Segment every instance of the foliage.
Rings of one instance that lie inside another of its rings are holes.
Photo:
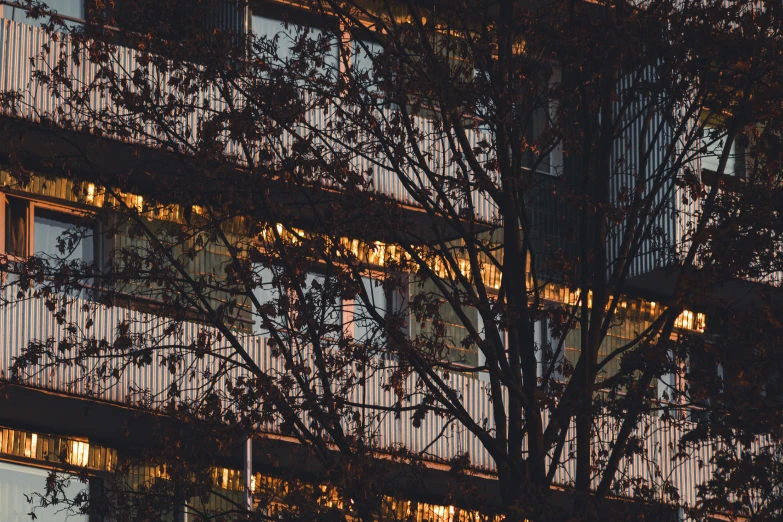
[[[282,506],[284,519],[378,518],[391,478],[378,470],[378,453],[405,462],[427,462],[430,448],[455,431],[478,442],[497,472],[498,501],[454,496],[461,507],[500,511],[508,520],[591,519],[600,516],[609,496],[627,496],[651,502],[680,500],[645,439],[656,415],[682,437],[675,441],[684,460],[714,446],[714,478],[702,487],[693,515],[716,511],[771,520],[780,512],[778,307],[781,102],[781,12],[773,2],[680,1],[543,3],[483,0],[396,2],[306,0],[265,33],[264,4],[250,4],[257,33],[242,35],[207,21],[226,5],[215,1],[138,0],[132,9],[92,9],[84,26],[72,27],[42,15],[56,41],[40,50],[33,81],[58,100],[52,111],[12,91],[3,93],[6,111],[39,117],[60,142],[47,153],[27,153],[21,141],[11,158],[18,189],[30,185],[30,159],[94,188],[94,221],[61,241],[62,258],[7,259],[3,266],[20,299],[40,294],[65,328],[62,338],[31,342],[13,367],[19,380],[71,364],[97,397],[118,386],[135,405],[173,416],[190,429],[212,433],[180,446],[181,433],[163,436],[172,452],[144,453],[142,461],[166,467],[168,478],[115,510],[143,520],[164,516],[140,507],[214,494],[209,472],[237,440],[271,430],[298,440],[321,470]],[[408,419],[414,428],[439,422],[444,428],[423,448],[390,447],[382,432],[390,417]],[[153,314],[123,317],[106,339],[72,313],[76,294],[87,314],[129,302]],[[492,413],[482,420],[471,415],[459,375],[484,388]],[[93,262],[62,261],[67,251],[99,235],[107,255]],[[116,166],[101,140],[78,139],[86,133],[129,143],[136,157]],[[171,384],[155,389],[133,379],[140,367],[168,370]],[[309,490],[315,483],[331,485],[343,501],[325,508]],[[560,503],[551,491],[555,482],[573,489],[573,503]],[[474,464],[466,453],[451,463],[457,476]],[[712,153],[717,169],[703,176],[699,157]],[[635,458],[657,471],[650,476],[633,475]],[[381,388],[393,400],[366,399],[370,387]],[[148,21],[149,12],[167,13],[160,28]],[[735,145],[747,149],[748,162],[734,158]],[[707,325],[683,319],[704,312]],[[747,279],[771,281],[762,291]]]

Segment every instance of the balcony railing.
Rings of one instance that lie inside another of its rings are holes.
[[[34,25],[0,19],[0,92],[17,92],[22,96],[14,107],[3,107],[4,115],[35,123],[44,120],[56,123],[77,117],[64,101],[34,79],[34,70],[46,70],[55,64],[60,56],[69,56],[67,75],[80,85],[85,85],[94,80],[99,68],[89,60],[84,47],[76,51],[68,35],[59,33],[55,39],[43,29]],[[655,224],[664,232],[669,244],[679,251],[686,251],[693,228],[700,216],[700,201],[688,199],[685,204],[679,194],[674,194]],[[387,167],[383,155],[357,154],[352,163],[357,172],[366,172],[375,191],[411,207],[419,206],[397,174]],[[457,177],[458,166],[451,156],[450,147],[431,119],[417,116],[416,123],[425,139],[419,146],[430,153],[428,167],[444,177]],[[666,266],[670,261],[668,249],[648,241],[633,259],[630,276],[643,274]],[[476,190],[470,196],[478,220],[493,224],[499,220],[498,210],[486,193]],[[326,129],[335,115],[323,110],[309,110],[299,129],[306,135],[308,128]],[[116,69],[133,72],[139,66],[138,51],[119,46],[113,59]],[[115,138],[119,140],[152,147],[161,146],[152,124],[139,125],[140,134]],[[110,98],[93,93],[89,101],[89,111],[105,110],[111,114],[126,114],[125,110],[114,105]],[[181,134],[196,142],[201,113],[195,111],[188,114],[179,124]],[[626,155],[626,145],[637,143],[641,132],[640,121],[628,127],[626,135],[617,142],[616,154]],[[235,143],[227,140],[226,153],[246,164],[245,152]],[[754,281],[778,285],[783,278],[780,272],[755,276]],[[617,257],[621,234],[615,232],[607,245],[610,260]],[[210,106],[214,111],[225,105],[216,92],[204,92],[202,98],[211,100]],[[484,137],[478,129],[468,129],[467,134],[471,147],[475,147]],[[619,175],[613,181],[612,192],[618,193],[621,186],[632,184],[631,180]],[[381,120],[391,118],[392,108],[386,107],[377,112]],[[85,128],[105,136],[107,131],[83,121]],[[282,137],[283,145],[290,147],[295,139],[290,132]],[[638,163],[638,158],[632,155],[625,158],[629,169]],[[166,73],[161,73],[156,85],[167,88]],[[657,165],[665,160],[658,150],[650,165]],[[226,9],[222,17],[239,16],[234,9]],[[223,25],[242,26],[240,22],[232,19]],[[421,179],[415,184],[427,188],[427,179]],[[700,164],[695,159],[694,171],[701,172]],[[44,55],[41,51],[48,46],[50,51]],[[458,208],[465,203],[454,203]],[[327,149],[335,144],[329,142]]]
[[[9,20],[0,22],[0,92],[16,91],[23,95],[15,111],[4,107],[6,116],[34,123],[47,119],[57,124],[63,102],[34,80],[33,71],[42,65],[41,50],[47,45],[51,47],[51,56],[57,57],[61,51],[74,52],[69,39],[64,35],[55,40],[42,29]],[[679,491],[682,503],[695,506],[697,486],[710,478],[713,468],[710,462],[715,448],[701,446],[685,457],[678,456],[678,444],[688,426],[676,426],[658,417],[647,417],[639,424],[637,436],[643,441],[646,457],[636,456],[626,461],[620,475],[621,479],[639,479],[659,488],[661,501],[673,501],[663,487],[666,481]],[[379,449],[402,446],[415,453],[423,453],[435,460],[445,461],[467,453],[474,468],[492,472],[495,463],[477,438],[459,425],[447,426],[448,419],[430,413],[416,429],[404,413],[398,418],[390,412],[374,420]],[[164,396],[175,377],[165,368],[155,364],[141,367],[130,366],[116,378],[98,382],[77,366],[62,366],[52,373],[33,373],[23,376],[23,383],[34,387],[79,395],[87,395],[120,404],[132,403],[140,399],[138,387]],[[64,326],[58,324],[42,298],[16,299],[14,288],[8,287],[3,301],[11,303],[0,309],[0,371],[7,373],[24,348],[33,340],[58,340],[64,333]],[[93,319],[92,333],[97,338],[116,339],[116,325],[124,320],[138,327],[157,323],[139,312],[117,307],[98,307],[93,311],[87,312],[78,299],[69,306],[68,317],[82,326]],[[453,389],[462,395],[467,411],[478,424],[494,425],[493,412],[484,383],[465,375],[451,374],[448,379]],[[373,189],[404,204],[417,205],[394,172],[377,166],[383,161],[363,158],[357,159],[356,170],[372,172]],[[383,389],[385,375],[378,373],[368,377],[364,386],[356,386],[347,399],[372,411],[374,407],[393,407],[397,399],[392,392]],[[264,337],[240,334],[239,340],[263,370],[281,374],[285,372],[282,361],[274,356]],[[441,140],[434,138],[421,146],[432,152],[433,168],[445,173],[458,167],[449,158],[449,148]],[[599,429],[594,444],[595,450],[608,449],[619,427],[607,416],[605,425]],[[474,193],[473,203],[479,218],[492,223],[497,217],[497,211],[484,194]],[[72,60],[69,75],[80,82],[89,82],[97,71],[84,54],[78,67]],[[575,473],[575,461],[569,460],[557,470],[555,483],[569,486]],[[119,48],[117,58],[120,65],[131,71],[137,64],[137,52],[131,49]],[[307,125],[325,129],[330,116],[321,110],[307,114]],[[198,337],[204,325],[188,323],[178,343],[184,344]],[[134,136],[123,140],[136,144],[156,146],[151,126],[147,136]],[[110,100],[94,96],[90,101],[92,110],[112,109]],[[197,114],[192,114],[182,125],[194,139],[198,123]],[[430,120],[421,117],[419,124],[428,136],[437,136]],[[184,399],[196,397],[197,382],[182,390]],[[193,368],[206,369],[207,360],[184,362]],[[470,139],[475,145],[482,139],[478,131],[469,131]],[[273,423],[264,427],[271,432],[279,432],[279,425]],[[405,384],[412,393],[415,388],[414,377]],[[229,144],[229,151],[241,157],[235,144]],[[758,440],[755,448],[759,451],[766,441]],[[631,497],[633,492],[627,488],[624,493]],[[678,222],[668,225],[686,227]],[[162,335],[162,325],[156,333]]]
[[[133,115],[113,102],[110,96],[102,96],[93,92],[86,107],[69,107],[62,97],[54,94],[34,77],[35,70],[49,71],[61,57],[66,57],[69,70],[65,73],[78,86],[84,86],[95,80],[99,67],[89,60],[88,52],[83,46],[77,50],[68,35],[59,33],[55,39],[42,28],[9,20],[2,20],[0,24],[0,92],[14,92],[21,95],[13,107],[3,107],[4,115],[34,123],[47,122],[77,124],[79,129],[133,144],[160,148],[163,141],[151,122],[144,123],[139,115]],[[358,172],[368,172],[373,189],[404,204],[416,207],[417,203],[396,174],[384,166],[383,158],[364,153],[354,155],[353,165]],[[423,135],[428,137],[419,145],[430,153],[428,167],[442,177],[456,176],[457,165],[452,159],[446,138],[435,129],[435,123],[427,118],[417,117],[416,121]],[[102,128],[99,122],[86,121],[85,113],[96,114],[100,111],[132,120],[136,131],[129,136],[119,136],[106,126]],[[115,67],[120,75],[129,75],[139,67],[139,53],[133,49],[119,46],[107,67]],[[195,143],[198,135],[199,121],[206,111],[202,108],[188,113],[176,123],[178,133]],[[305,115],[305,121],[295,130],[307,135],[310,129],[326,129],[334,114],[322,109],[311,109]],[[475,191],[471,196],[477,219],[488,223],[496,221],[497,210],[485,194]],[[202,102],[209,100],[210,110],[220,110],[228,104],[214,88],[201,94]],[[242,164],[248,164],[245,150],[236,143],[226,139],[226,153]],[[156,86],[166,89],[169,72],[156,72]],[[483,139],[478,131],[470,129],[467,134],[473,147]],[[283,145],[290,146],[295,140],[290,131],[282,136]],[[387,107],[378,117],[390,118],[392,109]],[[424,187],[428,185],[425,181],[417,183]]]
[[[366,416],[377,435],[378,450],[400,446],[434,461],[447,461],[459,455],[468,455],[473,469],[493,472],[496,465],[478,439],[458,423],[448,424],[449,420],[430,411],[417,429],[404,411],[396,419],[394,413],[377,410],[376,407],[392,408],[397,400],[394,392],[384,390],[386,373],[382,371],[368,376],[364,385],[356,385],[344,399],[357,404],[356,409],[380,414]],[[697,486],[710,478],[713,468],[710,460],[715,449],[707,446],[692,449],[691,454],[681,455],[678,444],[688,427],[653,416],[642,418],[636,434],[644,444],[644,456],[639,455],[625,460],[618,476],[627,485],[640,480],[648,486],[657,486],[661,502],[674,502],[663,486],[665,482],[679,490],[680,502],[692,506],[696,504]],[[206,370],[211,358],[197,359],[192,356],[185,358],[176,377],[167,368],[154,362],[146,366],[128,365],[119,376],[96,380],[90,361],[85,361],[87,370],[75,365],[62,365],[51,371],[31,371],[21,376],[21,382],[32,387],[85,396],[127,405],[142,399],[141,390],[164,398],[174,378],[180,379],[185,369],[196,370],[194,380],[183,378],[182,400],[195,399],[202,381],[200,370]],[[2,302],[8,303],[0,308],[0,369],[7,378],[14,361],[31,341],[51,342],[54,347],[66,333],[67,325],[59,325],[43,298],[32,297],[18,300],[17,288],[8,285],[3,291]],[[117,338],[117,326],[121,321],[131,325],[131,333],[143,333],[164,340],[165,320],[120,307],[107,308],[75,299],[66,308],[67,320],[82,326],[93,320],[88,335],[111,342]],[[479,425],[494,426],[493,412],[486,384],[468,375],[451,373],[447,381],[462,398],[465,408]],[[286,371],[282,357],[275,357],[264,337],[245,334],[238,337],[244,348],[264,371],[272,375],[283,375]],[[608,416],[599,420],[594,446],[596,452],[609,449],[618,429],[617,423]],[[178,337],[171,336],[172,345],[186,346],[209,329],[197,323],[185,323]],[[570,486],[575,473],[575,459],[569,459],[557,470],[555,481],[558,485]],[[406,406],[417,404],[414,375],[404,385],[413,398]],[[270,433],[280,432],[280,424],[276,420],[263,427]],[[221,384],[239,376],[239,370],[229,370]],[[617,492],[622,495],[633,496],[632,485]],[[760,438],[753,449],[760,452],[766,442]],[[231,349],[226,342],[221,345],[225,355],[231,355]],[[572,449],[567,441],[563,454],[568,455]],[[567,439],[575,441],[574,426]]]

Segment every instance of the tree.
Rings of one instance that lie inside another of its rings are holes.
[[[40,51],[33,81],[57,101],[51,111],[12,88],[3,97],[7,112],[35,115],[61,146],[45,153],[16,147],[14,179],[31,183],[30,162],[63,172],[94,192],[96,226],[79,226],[59,240],[60,255],[4,262],[20,298],[41,295],[67,329],[62,338],[31,341],[13,367],[20,381],[72,364],[97,396],[118,385],[139,406],[173,415],[191,429],[242,437],[270,428],[295,438],[319,461],[344,510],[317,502],[298,503],[290,516],[380,516],[384,485],[364,486],[377,471],[374,453],[418,463],[437,440],[422,448],[389,448],[381,432],[388,417],[408,418],[414,427],[433,422],[477,440],[497,471],[500,503],[474,502],[511,520],[593,519],[612,495],[676,502],[684,493],[671,486],[644,438],[652,415],[683,434],[677,441],[685,460],[705,446],[716,447],[713,479],[699,492],[700,510],[773,519],[778,513],[780,435],[776,282],[761,290],[742,280],[767,280],[779,271],[780,11],[771,2],[752,7],[742,2],[529,2],[466,0],[459,2],[303,2],[275,24],[261,10],[247,36],[209,23],[221,2],[143,1],[92,10],[84,27],[66,27],[57,17],[47,18],[49,34],[70,33]],[[204,477],[224,449],[213,434],[174,454],[144,455],[146,461],[167,464],[166,499],[204,496],[211,486]],[[70,315],[75,293],[89,310],[144,300],[153,314],[121,320],[108,338],[95,338],[90,323]],[[62,259],[91,233],[105,237],[105,258],[87,264]],[[473,374],[492,408],[485,420],[471,415],[460,376]],[[172,372],[169,387],[147,390],[131,378],[135,368],[159,365]],[[139,160],[112,166],[105,142],[120,139],[135,146]],[[558,502],[551,489],[563,479],[574,492],[571,505]],[[394,400],[373,402],[362,395],[370,388],[386,390]],[[470,468],[474,454],[454,455],[454,470]],[[655,471],[641,476],[628,466],[640,458]],[[31,14],[41,17],[43,5],[30,1]]]

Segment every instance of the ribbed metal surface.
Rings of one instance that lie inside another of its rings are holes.
[[[13,115],[34,122],[57,113],[60,101],[32,82],[31,57],[37,57],[44,44],[52,45],[55,54],[69,45],[66,37],[55,43],[42,30],[4,19],[0,25],[0,86],[3,91],[18,90],[23,94],[22,112]],[[627,463],[621,473],[624,477],[644,479],[659,485],[668,479],[678,489],[685,503],[695,505],[696,485],[709,479],[711,448],[701,448],[687,460],[674,459],[683,431],[657,418],[645,418],[639,432],[649,455],[655,455],[653,465],[636,456]],[[382,414],[374,422],[381,448],[400,444],[415,452],[423,452],[436,459],[449,459],[466,452],[476,468],[492,470],[495,464],[477,438],[458,425],[446,426],[446,419],[429,414],[417,430],[406,413],[395,419],[393,413]],[[133,402],[139,398],[133,387],[164,395],[173,377],[165,368],[154,365],[149,367],[129,367],[119,380],[105,383],[85,380],[76,367],[64,367],[53,373],[28,378],[28,385],[70,393],[90,394],[119,403]],[[6,372],[26,344],[33,339],[56,339],[63,333],[41,299],[28,299],[0,309],[0,367]],[[163,322],[130,310],[99,307],[95,313],[84,312],[77,301],[69,309],[70,320],[85,325],[89,315],[94,321],[92,329],[94,337],[113,339],[118,322],[128,320],[138,328],[145,324],[151,336],[163,336]],[[484,383],[469,377],[453,373],[449,378],[452,387],[463,396],[465,407],[478,424],[494,425],[493,413]],[[415,207],[416,203],[395,173],[383,168],[383,158],[357,157],[357,168],[371,171],[375,190]],[[426,138],[419,146],[431,153],[429,167],[445,175],[457,168],[449,154],[449,148],[431,120],[421,118],[418,122]],[[615,194],[629,184],[628,177],[640,163],[637,154],[641,121],[632,123],[627,138],[618,143],[614,152],[615,158],[625,158],[623,170],[613,177],[612,189]],[[384,374],[369,375],[366,386],[354,388],[350,399],[372,410],[372,405],[393,406],[396,399],[391,392],[383,391]],[[241,336],[244,346],[262,368],[276,374],[286,373],[281,361],[274,357],[262,337]],[[688,227],[698,215],[699,209],[694,206],[685,209],[676,223],[664,214],[659,225],[682,245],[687,243]],[[657,249],[649,244],[634,263],[632,275],[653,269],[660,260]],[[471,198],[479,218],[489,221],[497,216],[496,210],[483,194],[475,193]],[[71,70],[71,75],[76,81],[89,82],[96,74],[95,67],[82,59],[82,66]],[[618,426],[608,424],[600,429],[595,444],[596,449],[608,447]],[[197,324],[187,324],[174,341],[185,344],[197,338],[203,328]],[[571,484],[576,462],[569,460],[557,471],[556,482],[563,485]],[[117,57],[117,65],[132,71],[137,65],[135,52],[120,48]],[[308,124],[324,129],[330,116],[322,111],[313,111],[308,117]],[[221,24],[245,24],[240,14],[228,9],[220,15]],[[196,114],[182,122],[182,132],[194,137],[198,126]],[[93,108],[112,110],[107,100],[95,95],[91,101]],[[209,361],[192,359],[184,362],[198,374]],[[471,130],[468,136],[473,146],[481,140],[480,132]],[[663,160],[657,150],[649,168],[657,168]],[[608,244],[610,259],[617,255],[618,242]],[[152,144],[154,140],[139,135],[134,141]],[[202,93],[200,100],[217,98],[216,93]],[[183,397],[194,397],[193,389],[184,389]],[[410,391],[415,388],[412,377],[406,385]],[[156,130],[147,126],[147,132],[154,137]],[[167,77],[161,74],[160,83],[165,84]],[[277,426],[269,425],[269,431],[277,431]],[[426,181],[420,181],[419,186],[427,187]],[[575,439],[572,426],[569,438]],[[7,289],[9,300],[13,289]],[[564,454],[573,448],[566,446]]]
[[[493,461],[478,439],[457,423],[447,425],[446,419],[429,413],[418,428],[413,427],[409,412],[403,412],[398,420],[391,412],[375,412],[373,406],[393,407],[396,399],[392,391],[384,391],[386,372],[368,375],[365,386],[355,386],[346,398],[365,407],[359,407],[377,434],[379,448],[402,446],[437,460],[448,460],[458,455],[468,454],[473,467],[490,471],[495,469]],[[686,459],[674,458],[684,430],[656,417],[644,417],[636,435],[642,439],[649,459],[636,456],[625,462],[620,472],[619,479],[645,480],[647,484],[661,486],[666,480],[678,489],[684,503],[694,505],[696,501],[696,487],[710,477],[712,448],[698,448]],[[140,398],[139,389],[164,396],[172,381],[172,375],[165,366],[153,364],[139,368],[131,364],[119,378],[103,381],[87,380],[76,366],[62,367],[48,374],[25,377],[26,384],[42,388],[83,395],[87,394],[118,403],[132,403]],[[14,359],[31,340],[58,340],[64,333],[64,326],[58,325],[41,298],[33,298],[16,301],[15,288],[8,287],[3,297],[13,303],[0,309],[0,368],[6,373]],[[187,345],[209,330],[195,323],[185,324],[181,332],[164,337],[165,320],[118,307],[99,307],[93,312],[85,312],[83,301],[77,300],[67,308],[67,317],[76,324],[85,325],[89,316],[94,322],[89,334],[97,339],[116,340],[116,328],[120,321],[128,321],[136,333],[146,332],[150,338],[159,337],[172,344]],[[479,425],[493,426],[494,420],[486,383],[465,375],[451,373],[447,380],[453,389],[462,397],[465,408]],[[274,356],[261,336],[243,335],[239,340],[263,370],[275,376],[286,373],[281,359]],[[193,398],[196,390],[203,381],[201,375],[215,359],[207,357],[201,361],[189,356],[182,362],[194,375],[182,388],[183,398]],[[594,450],[609,450],[619,426],[607,417],[603,425],[599,421]],[[575,472],[575,460],[569,459],[557,470],[555,483],[570,486]],[[415,389],[415,377],[410,377],[404,386],[412,393]],[[225,377],[235,379],[240,371],[230,369]],[[569,441],[564,449],[564,456],[575,450]],[[575,428],[571,426],[567,440],[575,441]],[[278,425],[274,423],[264,427],[271,432],[278,431]],[[755,443],[751,451],[760,451],[763,440]],[[661,491],[658,497],[663,501],[671,500]],[[630,487],[622,491],[629,496],[634,495]],[[223,343],[225,355],[230,355],[230,349]],[[303,360],[309,360],[308,353],[303,353]]]
[[[217,0],[215,7],[215,11],[214,18],[208,22],[210,26],[231,31],[242,38],[246,33],[246,9],[236,0]]]
[[[159,146],[163,131],[138,114],[130,114],[114,105],[110,99],[93,91],[89,108],[93,113],[106,111],[105,121],[110,122],[116,118],[108,115],[121,115],[139,130],[132,136],[119,138],[115,128],[92,121],[82,122],[84,108],[77,108],[76,112],[64,105],[61,97],[55,96],[33,79],[34,70],[48,70],[60,56],[65,56],[70,69],[67,73],[77,85],[87,85],[96,80],[97,66],[91,63],[84,49],[80,50],[79,67],[71,57],[73,49],[67,36],[63,35],[56,41],[39,28],[3,19],[0,28],[0,89],[4,92],[19,92],[21,97],[15,108],[5,108],[5,114],[34,122],[44,119],[55,122],[74,121],[92,131],[133,143],[139,143],[153,147]],[[370,172],[374,190],[409,205],[417,206],[415,199],[405,187],[398,174],[388,168],[387,158],[381,154],[366,153],[355,157],[354,165],[362,172]],[[443,133],[435,128],[435,122],[426,118],[415,118],[425,138],[419,145],[428,153],[427,166],[438,177],[455,177],[457,167]],[[180,119],[167,122],[179,136],[183,136],[196,143],[203,112],[187,111]],[[122,79],[140,68],[138,53],[128,48],[118,47],[110,65]],[[330,119],[335,117],[332,111],[318,108],[307,112],[305,121],[293,130],[305,137],[311,134],[310,129],[326,129]],[[216,88],[208,88],[186,100],[194,107],[204,107],[207,100],[211,111],[219,111],[228,105]],[[470,195],[476,218],[489,223],[497,218],[497,211],[484,193],[474,192]],[[244,26],[244,16],[228,0],[217,16],[216,23],[226,26]],[[155,88],[160,88],[165,97],[172,71],[162,72],[150,65],[148,69]],[[243,148],[225,137],[226,151],[241,164],[248,164]],[[405,174],[414,178],[414,186],[430,189],[429,182],[415,169],[404,166]],[[471,147],[475,147],[482,137],[471,128],[467,132]],[[466,198],[455,190],[449,196],[458,208]],[[282,140],[285,147],[290,148],[294,141],[292,133],[285,133]],[[392,118],[391,109],[385,108],[377,115],[380,120]],[[46,44],[52,49],[45,61],[40,55]],[[257,155],[262,144],[252,145],[252,154]],[[238,95],[233,103],[240,108],[244,103]],[[439,198],[434,191],[430,191],[431,200],[438,202]],[[329,142],[323,150],[330,150],[336,143]]]
[[[613,170],[610,180],[610,194],[614,204],[620,204],[620,194],[626,194],[625,205],[633,196],[639,178],[646,180],[647,185],[641,193],[641,198],[648,198],[654,190],[652,218],[644,224],[661,231],[661,237],[653,237],[643,242],[630,264],[629,277],[640,275],[665,265],[669,243],[675,235],[674,204],[674,194],[670,192],[671,180],[653,189],[654,180],[668,177],[665,155],[667,145],[671,137],[662,115],[657,114],[647,121],[648,100],[635,93],[639,82],[654,82],[652,69],[647,69],[638,79],[632,75],[622,75],[618,82],[619,95],[614,109],[619,115],[623,104],[631,100],[620,119],[624,134],[614,141],[611,160]],[[627,223],[621,222],[610,227],[607,245],[609,263],[618,259]]]
[[[678,252],[686,253],[690,247],[694,232],[703,215],[702,205],[705,197],[694,198],[684,193],[684,188],[676,188],[674,200],[675,210],[675,225],[672,235],[673,240]],[[748,277],[749,280],[778,287],[783,286],[783,271],[774,271],[755,277]],[[696,155],[687,163],[692,172],[701,177],[702,169],[702,164],[700,155]],[[694,132],[694,127],[699,122],[691,122],[688,132]],[[699,140],[695,149],[700,150],[704,144],[703,140]],[[710,187],[703,185],[703,192],[709,191]],[[698,265],[699,260],[697,255],[696,261]]]

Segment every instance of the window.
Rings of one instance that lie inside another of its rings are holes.
[[[379,80],[374,73],[373,64],[377,57],[383,52],[383,48],[381,44],[370,40],[356,40],[352,42],[352,50],[351,57],[354,76],[363,78],[366,82],[364,86],[368,91],[373,92],[377,91],[377,85]]]
[[[306,282],[302,289],[309,309],[314,313],[315,319],[321,331],[319,337],[337,337],[341,331],[342,321],[342,301],[339,295],[339,289],[335,280],[325,275],[314,273],[309,273],[306,278]]]
[[[40,208],[35,210],[34,225],[34,255],[52,259],[62,259],[71,260],[78,259],[90,264],[94,259],[94,248],[91,231],[86,231],[75,222],[74,216],[64,213]],[[82,233],[86,234],[83,238],[79,237]]]
[[[85,16],[119,29],[117,44],[134,48],[144,43],[146,49],[152,51],[147,40],[151,38],[152,45],[174,42],[192,41],[194,35],[198,35],[199,41],[206,42],[215,30],[226,30],[239,33],[243,32],[244,18],[237,15],[235,2],[219,1],[168,0],[164,2],[157,0],[84,0],[86,4],[86,12]],[[191,50],[195,52],[187,60],[197,62],[203,59],[203,49],[191,45],[181,49],[184,51]]]
[[[387,308],[387,298],[386,293],[381,281],[379,279],[368,277],[362,277],[362,284],[370,302],[366,304],[361,297],[357,296],[354,306],[353,317],[353,337],[357,341],[371,340],[376,329],[377,323],[371,314],[372,309],[382,316],[385,315]]]
[[[528,148],[523,159],[523,167],[534,168],[537,173],[557,175],[562,173],[563,161],[563,151],[561,139],[551,131],[551,121],[556,117],[558,110],[558,101],[552,98],[552,89],[562,82],[562,71],[558,69],[536,68],[535,73],[531,78],[534,83],[529,86],[533,91],[520,91],[520,104],[516,108],[519,124],[526,124],[526,137]],[[549,128],[549,133],[544,135]]]
[[[39,502],[34,499],[32,504],[27,502],[25,495],[29,496],[44,491],[49,470],[2,462],[0,462],[0,516],[0,520],[11,522],[26,522],[32,519],[29,514],[34,506],[38,506]],[[35,510],[36,520],[43,522],[87,521],[88,517],[84,515],[69,514],[61,505],[55,505],[44,508],[39,506]],[[70,498],[74,498],[79,492],[87,487],[78,480],[74,479],[66,487],[64,493]]]
[[[689,353],[687,373],[685,374],[687,399],[691,407],[690,414],[690,420],[697,422],[706,419],[705,409],[710,405],[711,399],[719,390],[721,376],[718,361],[714,352],[706,346],[694,346]]]
[[[342,327],[342,318],[343,304],[339,294],[339,289],[333,279],[319,273],[308,273],[301,288],[306,302],[305,308],[312,316],[319,328],[318,334],[320,338],[338,338]],[[279,311],[272,311],[268,306],[276,306],[280,295],[280,289],[273,284],[274,273],[272,269],[258,265],[256,269],[256,276],[258,285],[254,291],[255,296],[261,306],[265,308],[262,312],[279,328],[281,333],[291,326],[284,316],[278,316]],[[270,335],[265,325],[260,310],[252,310],[254,317],[254,323],[253,332],[258,335]],[[297,292],[292,288],[286,292],[292,301],[296,300]]]
[[[80,20],[84,20],[84,0],[44,0],[50,11],[56,12],[59,15],[66,17]],[[48,17],[44,17],[37,20],[27,17],[27,10],[21,7],[14,7],[6,5],[3,11],[3,17],[10,20],[31,25],[38,25],[48,23]],[[67,26],[77,25],[75,23],[66,21]]]
[[[702,165],[702,169],[714,174],[717,173],[721,157],[724,151],[726,143],[726,138],[725,134],[714,128],[709,126],[705,128],[703,143],[704,152],[701,157]],[[732,176],[741,175],[740,163],[741,155],[739,149],[739,143],[742,137],[738,136],[733,140],[724,172],[725,175]]]
[[[4,241],[4,253],[21,258],[32,254],[50,260],[64,260],[69,261],[80,260],[86,263],[94,262],[96,236],[92,227],[84,224],[84,219],[73,213],[56,210],[42,204],[11,196],[5,196],[3,217]]]
[[[315,44],[316,54],[304,53],[309,58],[322,57],[324,62],[322,67],[317,68],[319,73],[325,75],[335,75],[339,69],[339,62],[338,41],[323,29],[313,26],[309,23],[296,23],[281,20],[259,14],[251,13],[251,32],[258,38],[266,42],[275,43],[276,59],[276,65],[280,66],[287,65],[297,57],[298,44],[303,36]],[[328,46],[325,50],[320,45]],[[326,42],[322,41],[326,37]]]
[[[537,107],[530,118],[527,140],[530,145],[536,142],[548,125],[549,111],[544,107]],[[526,153],[525,164],[531,168],[535,165],[536,172],[550,173],[550,153],[543,155],[530,150]]]
[[[677,382],[678,380],[677,375],[671,373],[662,375],[657,380],[657,399],[664,402],[675,402],[677,399],[677,395],[680,391],[677,387]]]
[[[264,310],[260,311],[254,309],[252,312],[254,316],[254,324],[253,333],[257,335],[269,336],[269,330],[266,328],[262,314],[266,315],[269,320],[278,325],[281,319],[270,307],[276,307],[279,296],[280,295],[277,287],[273,284],[274,272],[269,268],[258,265],[255,267],[257,281],[258,285],[254,291],[255,298]]]
[[[103,19],[110,22],[120,28],[143,34],[154,32],[156,36],[165,39],[175,39],[181,36],[180,30],[186,30],[184,26],[190,21],[194,9],[199,8],[187,0],[183,0],[160,2],[156,0],[115,0],[111,3],[94,0],[87,0],[91,13],[100,14]]]
[[[422,280],[416,277],[411,277],[410,286],[411,299],[416,300],[417,296],[433,303],[438,303],[437,318],[442,321],[444,330],[440,333],[434,328],[432,322],[429,318],[423,322],[411,317],[410,332],[411,337],[425,339],[434,340],[436,345],[441,342],[447,347],[445,352],[432,353],[432,355],[446,361],[467,365],[473,367],[479,364],[479,348],[469,336],[468,330],[462,319],[431,279]],[[462,305],[461,310],[474,329],[478,329],[479,333],[483,330],[483,326],[479,321],[479,314],[477,309],[468,305]],[[452,283],[446,282],[447,290]]]
[[[714,178],[717,173],[721,158],[727,146],[727,134],[724,123],[724,116],[711,114],[705,110],[700,114],[700,122],[704,125],[701,140],[700,161],[701,159],[702,179],[706,184],[711,185]],[[731,144],[723,174],[728,177],[744,179],[745,175],[745,151],[746,137],[738,132]],[[723,180],[730,184],[736,181]]]
[[[84,19],[84,0],[44,0],[50,9],[60,15],[66,16],[78,19]]]
[[[364,40],[359,41],[353,41],[352,58],[355,69],[359,72],[368,73],[372,71],[373,67],[373,62],[383,51],[382,45],[374,41]]]

